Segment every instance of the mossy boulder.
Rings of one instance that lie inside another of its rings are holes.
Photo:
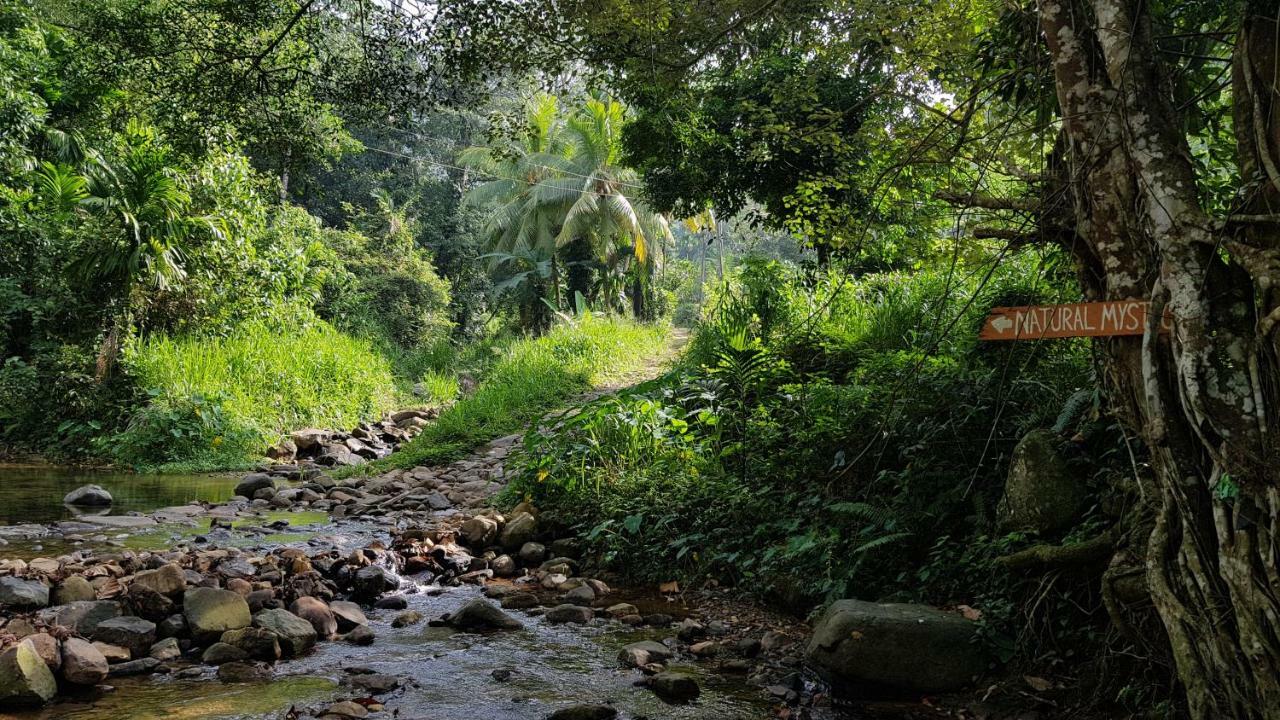
[[[1061,439],[1049,430],[1034,430],[1024,436],[1014,449],[1005,486],[1005,492],[999,506],[999,513],[1002,526],[1011,530],[1028,530],[1043,534],[1051,534],[1070,528],[1086,508],[1089,499],[1086,481],[1083,473],[1070,466],[1060,451]]]
[[[24,640],[0,654],[0,708],[40,706],[53,698],[57,691],[57,681],[46,663],[41,657],[30,640]]]
[[[243,596],[228,590],[201,587],[186,591],[183,597],[183,611],[193,638],[198,642],[203,643],[218,640],[225,631],[247,627],[252,623],[252,618],[248,605]]]

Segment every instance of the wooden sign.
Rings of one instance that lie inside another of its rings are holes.
[[[1134,300],[1098,302],[1040,306],[1002,307],[993,308],[979,335],[982,340],[1031,340],[1052,338],[1143,335],[1149,302]],[[1166,312],[1160,332],[1168,332],[1171,325],[1171,315]]]

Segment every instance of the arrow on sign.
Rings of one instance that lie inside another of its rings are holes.
[[[1014,322],[1007,317],[1003,316],[999,316],[991,321],[991,326],[999,333],[1004,333],[1013,327]]]

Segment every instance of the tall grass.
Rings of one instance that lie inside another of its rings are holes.
[[[177,461],[188,467],[226,466],[234,457],[249,459],[260,455],[266,445],[290,430],[307,426],[347,428],[393,407],[397,396],[391,363],[367,341],[344,334],[323,321],[314,319],[299,325],[255,321],[241,325],[226,337],[152,335],[126,348],[124,366],[151,398],[127,429],[109,443],[119,460],[138,466]]]
[[[523,430],[547,413],[601,382],[659,357],[665,345],[666,328],[646,326],[620,319],[589,317],[553,328],[548,334],[537,338],[519,338],[493,348],[494,356],[476,390],[443,411],[438,420],[396,454],[361,468],[361,472],[447,462],[492,439]]]

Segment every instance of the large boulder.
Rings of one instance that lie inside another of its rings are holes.
[[[117,601],[104,600],[102,601],[77,601],[49,609],[41,613],[41,617],[55,624],[63,626],[83,636],[92,636],[100,622],[121,616],[124,610]]]
[[[110,506],[113,501],[111,494],[99,485],[93,484],[88,484],[75,489],[64,496],[64,504],[79,506],[95,506],[99,507]]]
[[[310,623],[319,638],[325,639],[333,637],[337,633],[338,627],[335,616],[326,603],[312,596],[298,597],[290,606],[289,611]]]
[[[864,602],[855,600],[841,600],[833,604],[819,619],[805,651],[807,661],[832,687],[837,694],[874,694],[929,693],[953,691],[967,686],[988,664],[980,645],[974,642],[976,624],[956,614],[946,613],[924,605]]]
[[[398,588],[399,582],[383,568],[377,565],[369,565],[357,571],[353,579],[353,591],[356,597],[367,600],[374,600],[383,593]]]
[[[90,601],[96,599],[96,592],[87,579],[79,575],[72,575],[58,583],[53,592],[53,601],[55,605],[61,605],[73,602]]]
[[[447,617],[447,624],[456,629],[467,631],[492,630],[515,630],[523,628],[522,623],[509,615],[496,606],[480,598],[475,598],[466,603],[456,611]]]
[[[518,550],[526,543],[534,540],[537,532],[537,520],[532,514],[525,512],[520,512],[511,517],[503,528],[499,537],[499,541],[503,548],[510,550]]]
[[[309,622],[286,610],[278,608],[263,610],[253,616],[253,625],[274,632],[277,637],[284,656],[295,656],[304,653],[315,644],[317,637],[315,629]]]
[[[234,488],[234,495],[237,495],[252,499],[257,491],[266,488],[274,489],[275,485],[272,477],[264,473],[252,473],[245,476]]]
[[[0,708],[37,706],[46,703],[54,697],[57,691],[57,682],[51,670],[35,649],[30,640],[24,640],[0,654]]]
[[[72,637],[63,641],[62,654],[62,676],[67,682],[78,685],[92,686],[100,683],[107,678],[109,671],[108,661],[95,645],[83,639]]]
[[[134,575],[130,585],[133,586],[144,587],[161,595],[174,597],[186,589],[186,578],[184,570],[177,563],[169,563],[156,569],[140,572]]]
[[[248,605],[243,596],[231,591],[213,588],[200,587],[185,591],[183,598],[183,611],[192,637],[201,644],[219,639],[225,631],[238,629],[249,626],[253,620]]]
[[[1057,435],[1047,430],[1033,430],[1020,440],[1013,452],[1005,485],[1005,492],[998,509],[1002,525],[1008,529],[1029,530],[1044,534],[1050,534],[1069,528],[1087,507],[1089,495],[1084,474],[1073,469],[1059,451],[1061,441]]]
[[[49,587],[39,580],[29,580],[10,576],[0,577],[0,605],[17,608],[43,608],[49,604]]]
[[[368,621],[360,606],[355,603],[347,601],[335,601],[328,605],[336,621],[338,632],[348,632],[358,626],[368,626]]]

